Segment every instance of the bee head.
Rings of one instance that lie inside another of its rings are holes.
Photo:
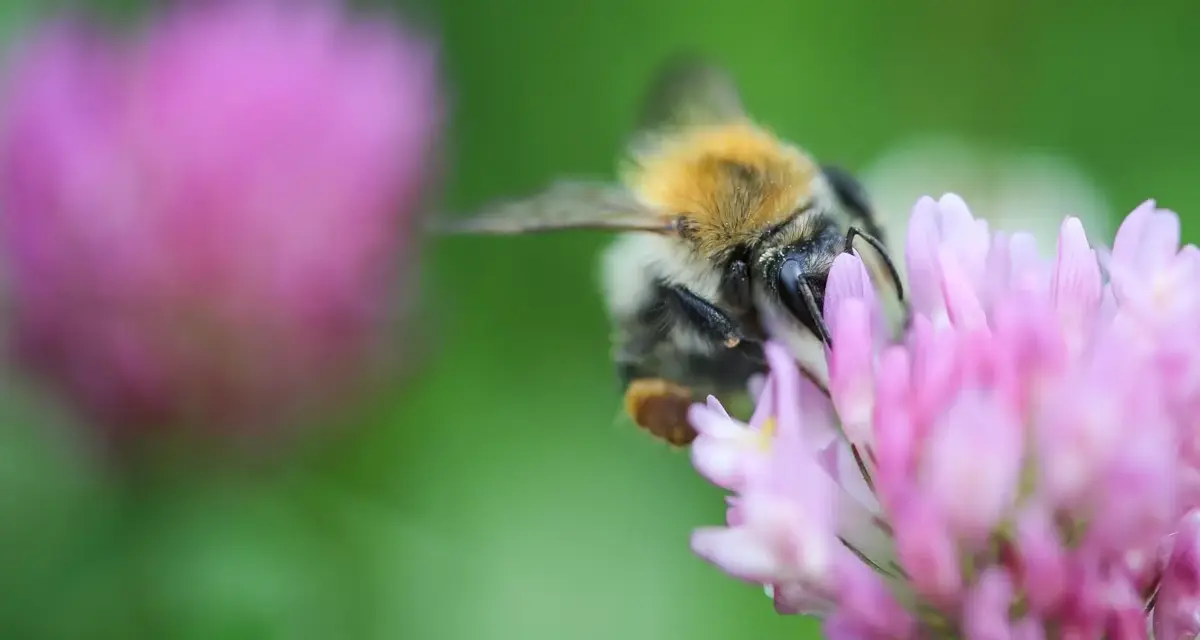
[[[752,279],[756,303],[760,308],[760,314],[770,317],[785,328],[806,330],[827,343],[831,340],[823,318],[823,308],[827,277],[834,260],[844,248],[845,236],[830,217],[817,215],[810,218],[811,222],[799,233],[793,234],[776,245],[764,248],[755,260]]]

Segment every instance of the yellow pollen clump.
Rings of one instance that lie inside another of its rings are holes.
[[[758,444],[762,450],[769,450],[773,440],[777,425],[774,417],[768,417],[762,424],[758,431]]]

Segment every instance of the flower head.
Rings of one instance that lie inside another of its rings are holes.
[[[13,300],[12,338],[22,362],[115,436],[181,425],[213,431],[271,430],[356,376],[378,339],[412,256],[414,217],[442,116],[435,62],[431,45],[385,22],[352,19],[335,3],[191,3],[159,15],[136,37],[119,38],[80,24],[53,24],[25,43],[9,71],[0,129],[0,189],[5,267]]]
[[[1200,625],[1196,526],[1197,493],[1196,424],[1200,349],[1179,336],[1196,334],[1200,317],[1191,306],[1200,284],[1193,247],[1179,248],[1178,218],[1148,203],[1125,220],[1111,254],[1093,248],[1077,218],[1063,220],[1054,259],[1041,260],[1022,234],[993,233],[956,195],[918,201],[909,228],[906,260],[912,294],[911,321],[893,338],[876,325],[880,310],[866,267],[856,255],[839,256],[831,273],[824,313],[834,339],[828,352],[829,398],[820,395],[781,346],[769,345],[771,377],[759,407],[759,420],[778,419],[778,432],[759,439],[748,478],[772,479],[728,484],[740,505],[772,499],[771,526],[748,524],[759,540],[787,541],[787,554],[773,554],[770,571],[740,576],[768,584],[780,611],[822,615],[833,637],[902,638],[916,637],[1039,638],[1056,632],[1063,637],[1146,637],[1148,609],[1165,637],[1193,636]],[[741,548],[736,540],[719,555],[700,552],[721,567]],[[798,439],[811,425],[835,438]],[[727,418],[707,423],[709,432],[734,424]],[[730,536],[718,527],[703,536]]]

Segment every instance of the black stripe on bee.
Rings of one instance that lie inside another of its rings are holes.
[[[848,171],[834,165],[822,165],[821,171],[842,206],[850,216],[856,219],[869,234],[880,240],[884,240],[883,231],[879,224],[865,188],[857,178]]]

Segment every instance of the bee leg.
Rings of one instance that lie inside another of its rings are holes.
[[[731,349],[740,345],[745,337],[739,326],[723,311],[686,288],[678,285],[668,285],[664,287],[665,300],[679,316],[683,318],[702,335],[727,348]]]
[[[886,248],[880,240],[855,227],[850,227],[847,232],[844,251],[848,253],[853,251],[853,242],[856,237],[860,237],[870,245],[881,258],[893,282],[898,299],[903,304],[905,300],[903,287],[899,273]]]
[[[693,388],[662,376],[674,377],[695,373],[694,366],[686,366],[681,370],[674,365],[664,368],[664,364],[675,363],[681,354],[672,351],[671,332],[674,327],[689,326],[707,341],[724,346],[719,357],[732,357],[756,346],[750,341],[745,341],[740,327],[723,311],[684,287],[660,282],[653,300],[636,320],[623,327],[616,356],[617,373],[624,388],[625,410],[637,425],[657,438],[676,446],[687,446],[698,436],[688,419],[689,408],[699,400]]]
[[[898,271],[884,243],[884,232],[877,220],[866,190],[858,179],[849,172],[835,165],[821,165],[821,172],[834,191],[838,199],[849,214],[858,219],[863,228],[853,227],[849,228],[846,237],[845,252],[852,251],[855,237],[862,237],[881,257],[895,288],[898,299],[907,312],[908,308],[904,296],[904,291]]]

